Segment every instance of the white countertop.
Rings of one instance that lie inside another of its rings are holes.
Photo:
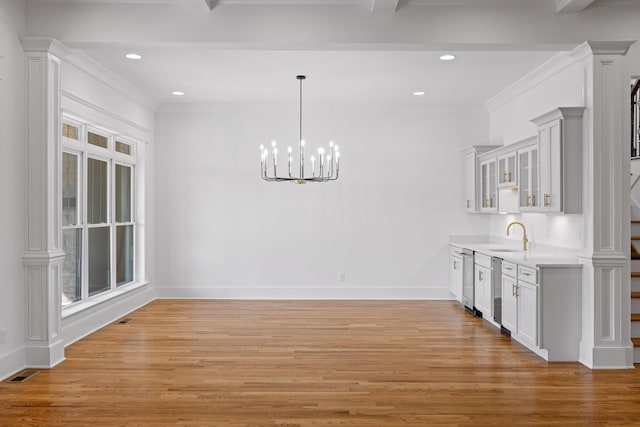
[[[564,248],[556,248],[549,246],[541,247],[537,249],[522,251],[522,244],[514,245],[514,242],[504,243],[476,242],[472,241],[451,241],[450,244],[455,247],[464,248],[493,257],[497,257],[509,262],[515,263],[533,268],[545,268],[582,267],[582,264],[578,261],[577,254]],[[512,251],[500,251],[500,249],[508,249]]]

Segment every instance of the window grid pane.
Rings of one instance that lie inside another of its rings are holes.
[[[118,141],[115,142],[115,147],[116,151],[124,154],[131,155],[131,145]]]
[[[81,299],[82,283],[81,269],[82,259],[82,229],[77,228],[63,230],[63,249],[65,253],[65,257],[62,274],[62,307],[78,301]]]
[[[110,227],[101,227],[89,228],[88,257],[88,276],[89,280],[88,285],[88,295],[92,296],[110,289]]]
[[[65,226],[74,225],[78,224],[78,156],[76,155],[64,152],[63,154],[62,169],[62,225]]]
[[[124,226],[116,226],[116,284],[119,286],[133,281],[133,232],[134,228],[131,224]]]
[[[88,143],[94,145],[104,148],[108,148],[108,138],[104,136],[90,132],[88,132]]]
[[[62,130],[62,135],[65,137],[70,138],[76,140],[78,140],[78,127],[76,127],[67,123],[63,123]]]
[[[87,196],[87,221],[91,224],[96,224],[107,223],[108,181],[107,162],[90,158],[88,159]]]
[[[126,166],[116,165],[116,185],[115,183],[116,191],[115,197],[116,213],[116,222],[122,223],[123,222],[131,222],[131,168]]]

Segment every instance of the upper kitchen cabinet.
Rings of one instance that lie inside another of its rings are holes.
[[[539,171],[539,193],[541,199],[537,211],[547,213],[582,213],[582,117],[585,107],[565,107],[555,109],[532,120],[538,127]]]
[[[478,156],[483,153],[493,150],[499,147],[494,145],[482,145],[478,146],[471,146],[463,151],[464,157],[464,167],[465,199],[464,204],[466,212],[475,213],[479,211],[483,206],[484,199],[481,193],[481,186],[479,185],[480,173],[480,166]]]

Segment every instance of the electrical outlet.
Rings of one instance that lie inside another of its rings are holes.
[[[5,344],[6,344],[6,329],[0,329],[0,345]]]
[[[346,273],[342,272],[340,273],[339,274],[339,281],[341,282],[345,282],[346,280]]]

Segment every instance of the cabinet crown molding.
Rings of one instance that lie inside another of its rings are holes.
[[[586,107],[559,107],[530,120],[532,122],[538,126],[542,126],[543,125],[554,120],[561,119],[569,117],[579,118],[583,116],[584,111]]]

